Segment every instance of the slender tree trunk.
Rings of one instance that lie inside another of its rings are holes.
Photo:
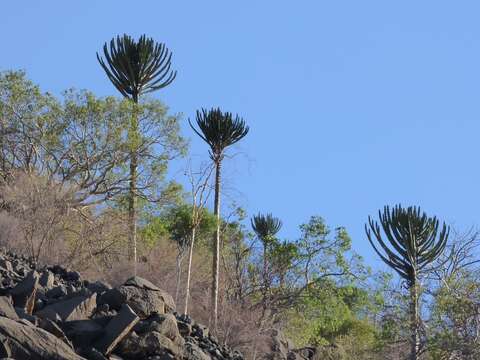
[[[129,188],[128,211],[129,233],[129,259],[133,264],[133,273],[135,277],[137,274],[137,196],[136,192],[137,182],[137,172],[138,162],[136,150],[137,146],[138,134],[137,103],[139,99],[135,98],[133,100],[133,107],[129,138],[130,144],[130,177]]]
[[[419,312],[418,289],[418,285],[416,279],[410,287],[410,312],[411,320],[410,318],[411,326],[411,343],[410,360],[417,360],[418,354],[420,349],[419,328]]]
[[[191,269],[192,265],[193,251],[196,233],[196,227],[194,226],[192,227],[191,240],[189,252],[188,267],[187,271],[186,290],[185,301],[184,314],[188,314],[188,306],[190,294],[190,287]]]
[[[181,268],[182,263],[184,255],[184,250],[180,250],[178,254],[177,253],[176,266],[176,280],[175,299],[175,304],[177,304],[179,295],[181,278],[182,273]]]
[[[216,167],[215,182],[215,192],[214,213],[217,222],[214,236],[213,247],[212,277],[211,306],[211,326],[215,333],[217,329],[218,307],[218,298],[219,276],[220,250],[220,205],[221,165],[221,160],[217,160],[215,163]]]

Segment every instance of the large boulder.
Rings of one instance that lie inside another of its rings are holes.
[[[14,320],[18,320],[18,316],[13,306],[9,297],[4,296],[0,296],[0,316],[6,317],[11,319]]]
[[[51,289],[53,287],[54,283],[54,275],[50,271],[46,270],[41,274],[39,281],[39,284],[43,287],[47,289]]]
[[[139,333],[133,332],[119,345],[119,353],[133,359],[142,358],[146,358],[149,356],[164,356],[165,358],[172,357],[179,359],[183,357],[183,351],[185,342],[179,331],[176,318],[173,314],[154,314],[144,321],[141,327],[137,327]],[[201,351],[196,353],[201,357]]]
[[[110,354],[124,337],[126,337],[131,330],[139,320],[138,316],[132,310],[128,305],[123,305],[118,315],[113,318],[107,325],[104,330],[104,336],[95,344],[95,348],[96,348],[106,355]]]
[[[39,274],[35,271],[31,271],[25,278],[24,280],[17,285],[10,291],[10,295],[12,296],[15,307],[23,308],[27,314],[32,314],[33,308],[34,308],[36,291],[38,287],[39,283]]]
[[[99,339],[104,335],[104,328],[92,320],[77,320],[63,323],[62,327],[67,337],[72,341],[73,345],[77,348],[86,348],[90,346],[93,342]]]
[[[17,359],[42,360],[46,359],[67,360],[80,360],[85,359],[78,355],[64,342],[48,332],[42,329],[24,324],[4,317],[0,317],[0,344],[2,344],[0,351],[2,356]]]
[[[119,287],[109,290],[102,295],[99,300],[99,304],[108,304],[112,309],[119,310],[123,304],[128,304],[137,315],[142,319],[146,318],[155,313],[162,314],[173,311],[176,308],[172,297],[167,293],[146,280],[139,277],[133,277]]]
[[[142,359],[156,355],[162,355],[168,357],[170,355],[177,359],[183,358],[183,349],[170,339],[158,332],[155,331],[137,335],[134,331],[123,341],[119,344],[119,353],[130,359]]]
[[[176,319],[174,315],[170,314],[156,314],[148,319],[149,324],[147,327],[147,331],[154,331],[159,333],[165,336],[174,342],[179,346],[183,346],[183,339],[180,334]]]
[[[186,342],[185,346],[184,357],[187,360],[209,360],[212,358],[207,354],[197,345],[193,342]]]
[[[58,321],[58,319],[65,321],[84,320],[89,318],[95,310],[96,306],[96,292],[94,294],[88,297],[84,296],[80,296],[67,300],[58,302],[54,304],[50,305],[39,311],[35,315],[42,318],[47,318],[53,321]]]

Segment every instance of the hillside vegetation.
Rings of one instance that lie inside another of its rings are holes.
[[[119,287],[128,277],[139,276],[149,280],[171,295],[179,316],[185,314],[210,327],[219,344],[241,351],[247,359],[283,358],[293,348],[315,347],[330,352],[331,359],[480,359],[480,243],[476,232],[460,233],[417,207],[388,206],[366,222],[365,245],[369,241],[392,272],[374,271],[353,249],[347,229],[338,224],[330,224],[318,213],[299,224],[297,238],[282,239],[278,235],[283,221],[268,213],[248,214],[231,199],[223,202],[221,165],[229,160],[230,146],[249,135],[248,119],[220,109],[200,109],[190,123],[192,131],[186,135],[180,132],[182,117],[169,112],[168,107],[148,93],[166,88],[177,75],[171,68],[171,55],[165,46],[143,36],[137,41],[125,36],[113,40],[97,57],[121,97],[99,97],[90,91],[70,89],[58,97],[43,91],[21,71],[0,72],[0,247],[29,258],[34,269],[52,263],[80,271],[85,278],[100,280]],[[189,160],[188,136],[198,136],[205,141],[205,159],[200,165]],[[169,179],[168,168],[173,161],[185,168],[184,179]],[[275,352],[273,344],[284,344],[287,350]]]

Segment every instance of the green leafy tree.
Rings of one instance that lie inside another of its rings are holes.
[[[428,217],[426,213],[422,213],[419,207],[409,207],[405,209],[400,204],[391,209],[386,205],[383,211],[379,211],[379,220],[380,224],[369,217],[368,222],[365,226],[366,235],[370,243],[381,259],[404,279],[410,292],[410,317],[411,339],[410,360],[416,360],[423,349],[420,339],[420,321],[419,308],[420,286],[419,279],[429,265],[433,263],[444,251],[449,234],[449,227],[444,223],[440,226],[439,220],[435,217]]]
[[[21,172],[34,175],[39,175],[51,182],[67,185],[76,190],[74,201],[70,206],[80,208],[103,202],[116,194],[125,186],[126,178],[121,172],[116,171],[125,159],[121,146],[122,140],[121,128],[127,115],[124,103],[111,97],[102,99],[87,91],[68,90],[64,92],[62,98],[58,99],[47,93],[43,93],[39,87],[28,80],[23,72],[8,71],[0,74],[0,175],[4,184],[14,180],[16,173]]]
[[[480,239],[477,232],[468,232],[464,234],[459,234],[449,244],[447,253],[437,260],[438,265],[433,274],[429,275],[430,280],[427,293],[431,296],[429,303],[429,311],[430,317],[428,321],[429,335],[428,353],[433,360],[439,360],[449,358],[457,358],[467,360],[472,360],[480,358],[480,255]]]
[[[211,235],[214,231],[216,223],[215,217],[204,208],[200,209],[201,214],[199,214],[200,220],[196,224],[194,217],[195,215],[191,205],[184,204],[177,207],[174,207],[167,211],[164,217],[166,221],[170,239],[177,245],[176,283],[175,300],[178,302],[182,272],[182,263],[187,250],[192,247],[192,229],[195,228],[195,232],[193,236],[201,239]]]
[[[344,347],[350,353],[354,352],[356,356],[351,358],[359,358],[366,353],[373,353],[376,345],[377,333],[373,324],[366,315],[373,310],[374,305],[371,297],[367,290],[354,285],[340,285],[330,279],[316,283],[305,292],[300,301],[289,313],[289,322],[287,328],[287,333],[298,346],[310,346],[347,345],[351,341],[356,345]]]
[[[128,200],[128,206],[130,233],[130,255],[134,268],[134,274],[136,274],[137,252],[137,199],[139,190],[137,182],[138,172],[139,151],[144,145],[139,127],[139,118],[138,105],[140,96],[163,88],[169,85],[176,78],[176,72],[171,70],[171,53],[163,43],[157,43],[152,39],[143,35],[136,41],[125,33],[122,37],[118,36],[110,41],[109,47],[105,42],[103,49],[104,59],[97,52],[97,59],[111,82],[121,94],[132,102],[132,114],[129,126],[128,140],[130,159],[130,180]]]
[[[212,283],[211,306],[211,324],[215,332],[217,328],[218,310],[218,297],[220,250],[220,202],[221,180],[221,167],[225,154],[225,150],[245,137],[248,133],[249,129],[244,120],[237,115],[234,117],[230,112],[222,112],[219,108],[215,109],[208,110],[204,109],[196,112],[196,124],[200,130],[197,130],[189,120],[190,125],[197,135],[209,145],[210,149],[209,154],[215,166],[215,189],[214,214],[217,218],[217,227],[213,244]]]

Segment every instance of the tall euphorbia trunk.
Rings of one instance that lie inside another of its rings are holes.
[[[134,95],[133,100],[132,115],[128,138],[130,150],[130,177],[129,188],[128,211],[129,235],[129,257],[133,264],[133,271],[135,277],[137,274],[137,196],[136,192],[137,182],[137,174],[138,160],[136,151],[138,138],[138,116],[137,112],[138,98]]]
[[[130,259],[133,263],[133,270],[135,277],[137,272],[137,231],[136,217],[137,200],[135,192],[136,192],[136,180],[137,160],[136,155],[132,152],[130,163],[130,175],[129,198],[128,214],[129,220],[129,255]]]
[[[417,360],[420,348],[419,327],[419,313],[418,290],[418,285],[416,280],[414,280],[410,287],[410,319],[411,339],[411,343],[410,360]]]
[[[214,214],[216,217],[216,228],[213,241],[213,251],[212,274],[211,310],[211,325],[215,332],[217,329],[218,308],[219,274],[220,250],[220,196],[221,174],[221,160],[219,156],[215,161],[216,170],[215,179],[215,191],[214,210]]]

